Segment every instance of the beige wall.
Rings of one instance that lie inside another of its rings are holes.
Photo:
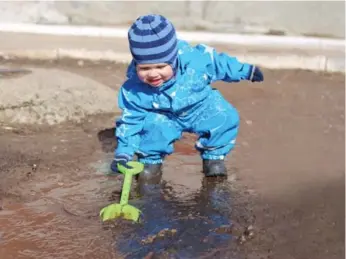
[[[160,13],[173,20],[177,28],[184,29],[204,29],[216,31],[250,33],[284,33],[288,35],[311,35],[344,38],[345,34],[345,1],[339,1],[223,1],[136,1],[59,1],[48,2],[44,1],[20,2],[7,2],[0,2],[0,21],[71,24],[106,25],[129,25],[137,16],[148,13]]]

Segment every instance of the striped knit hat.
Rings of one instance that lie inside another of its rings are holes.
[[[132,25],[128,32],[128,37],[130,50],[134,60],[137,64],[146,64],[165,63],[169,64],[174,68],[176,64],[177,54],[178,50],[177,45],[177,41],[175,29],[172,23],[162,16],[153,14],[154,15],[147,15],[139,17]]]

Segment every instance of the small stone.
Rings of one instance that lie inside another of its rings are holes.
[[[255,228],[251,225],[250,224],[247,228],[248,231],[250,231],[254,229]]]
[[[248,238],[253,238],[254,236],[254,229],[252,225],[249,225],[245,230],[243,235],[247,237]]]
[[[84,66],[84,61],[82,60],[80,60],[77,62],[78,66],[82,66],[80,67]]]
[[[248,238],[253,238],[254,236],[254,232],[252,230],[250,233],[249,231]]]
[[[244,235],[240,236],[238,240],[239,244],[244,244],[246,241],[246,239]]]
[[[252,125],[253,122],[251,120],[247,120],[245,121],[247,125]]]

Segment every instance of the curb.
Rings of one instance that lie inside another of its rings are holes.
[[[240,61],[254,64],[269,69],[296,69],[309,70],[323,72],[338,72],[345,73],[345,61],[344,57],[328,57],[323,55],[315,56],[284,55],[280,55],[273,53],[267,53],[252,55],[248,55],[233,53],[232,55],[237,57]],[[4,51],[0,51],[0,57],[6,60],[22,59],[41,60],[57,60],[55,61],[66,59],[97,61],[106,61],[127,64],[129,64],[132,58],[130,54],[120,52],[108,51],[95,51],[83,49],[69,49],[57,48],[59,49],[47,50],[26,50]]]
[[[309,49],[332,50],[336,50],[345,51],[345,40],[333,39],[327,39],[312,37],[299,37],[285,36],[263,35],[255,35],[233,34],[208,32],[186,31],[181,30],[177,32],[177,36],[185,40],[194,42],[215,43],[230,44],[252,46],[263,47],[263,46],[275,48],[302,48]],[[2,23],[0,26],[0,32],[14,32],[21,33],[42,34],[59,36],[82,36],[108,38],[127,38],[128,28],[118,27],[77,26],[65,25],[47,25],[24,23]]]

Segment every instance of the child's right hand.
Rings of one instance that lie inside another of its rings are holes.
[[[118,156],[117,154],[111,164],[111,170],[115,173],[119,173],[119,171],[117,167],[118,164],[121,164],[123,167],[131,169],[133,167],[128,166],[127,164],[131,159],[131,157],[125,154],[119,154]]]

